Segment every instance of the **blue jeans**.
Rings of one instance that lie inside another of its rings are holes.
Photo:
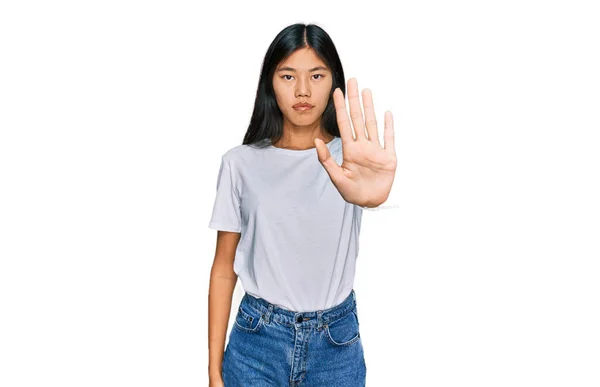
[[[366,366],[359,328],[355,291],[353,289],[346,299],[340,304],[322,311],[297,312],[275,306],[264,299],[256,298],[246,292],[241,300],[223,357],[222,374],[225,387],[303,386],[308,387],[363,387],[366,383]]]

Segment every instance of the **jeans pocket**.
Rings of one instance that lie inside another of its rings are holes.
[[[333,321],[331,321],[323,325],[328,341],[335,346],[347,346],[357,342],[360,338],[359,324],[356,309],[356,307],[343,316]]]
[[[238,308],[238,310],[234,320],[234,327],[244,332],[258,332],[264,324],[263,315],[259,311],[242,302]]]

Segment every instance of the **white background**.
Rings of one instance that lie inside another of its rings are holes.
[[[209,278],[217,232],[208,228],[221,154],[241,143],[251,115],[260,69],[267,47],[280,30],[295,22],[316,23],[330,34],[340,54],[347,79],[356,76],[360,89],[371,88],[382,137],[384,111],[394,114],[398,168],[389,201],[399,208],[364,213],[355,285],[370,386],[600,386],[600,204],[600,108],[600,16],[590,1],[414,2],[261,2],[204,4],[190,1],[120,1],[6,1],[0,9],[0,386],[208,386],[207,304]],[[233,302],[236,307],[243,292],[239,280]]]

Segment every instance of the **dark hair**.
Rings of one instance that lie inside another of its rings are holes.
[[[332,136],[340,136],[333,99],[333,91],[339,87],[345,96],[345,81],[343,69],[340,59],[334,44],[329,35],[319,25],[298,23],[284,28],[275,38],[269,47],[265,55],[262,66],[252,115],[249,126],[243,140],[243,145],[255,144],[263,142],[267,145],[270,139],[275,144],[283,134],[283,116],[277,104],[273,86],[273,75],[278,65],[297,50],[303,48],[310,48],[330,68],[332,75],[332,86],[328,103],[321,117],[321,128]]]

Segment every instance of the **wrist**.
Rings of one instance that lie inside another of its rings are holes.
[[[222,378],[222,368],[220,367],[210,367],[209,365],[209,379],[217,380]]]

